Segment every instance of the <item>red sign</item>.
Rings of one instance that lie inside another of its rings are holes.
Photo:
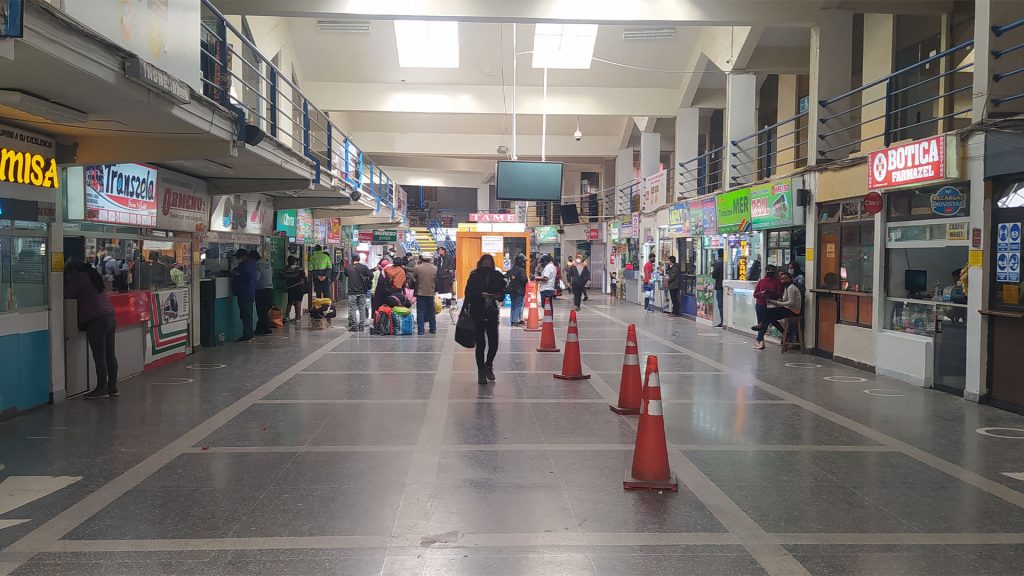
[[[114,309],[117,325],[121,327],[143,323],[148,321],[152,318],[150,305],[151,295],[149,291],[132,291],[122,293],[110,294],[109,298]]]
[[[470,222],[481,223],[509,223],[513,224],[518,222],[516,214],[512,213],[508,214],[492,213],[470,213]]]
[[[600,230],[596,228],[589,228],[587,231],[587,236],[588,240],[594,241],[599,239],[600,234]]]
[[[373,240],[373,231],[365,231],[367,232],[360,231],[358,234],[358,241],[361,243],[371,243]]]
[[[945,136],[937,136],[871,153],[868,162],[868,189],[878,189],[909,185],[942,179],[946,177],[945,154]]]
[[[872,215],[880,213],[883,207],[883,201],[881,195],[877,192],[869,192],[864,199],[863,204],[865,212]]]
[[[982,234],[980,228],[972,228],[972,248],[979,249],[982,247]]]

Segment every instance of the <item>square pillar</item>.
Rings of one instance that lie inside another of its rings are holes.
[[[633,160],[634,150],[630,148],[619,150],[616,158],[615,165],[615,184],[620,185],[625,184],[634,179],[634,173]]]
[[[984,267],[971,267],[968,273],[967,308],[966,376],[964,398],[977,403],[988,391],[988,317],[977,312],[988,307],[990,290],[989,279]],[[965,154],[966,172],[970,179],[970,227],[982,230],[983,263],[989,263],[992,249],[987,231],[991,230],[991,203],[985,200],[991,194],[984,176],[986,133],[979,132],[970,135],[967,141]]]
[[[831,116],[846,109],[839,102],[832,111],[822,108],[820,102],[842,95],[851,90],[853,29],[852,14],[849,10],[828,9],[820,12],[819,23],[811,28],[808,134],[808,164],[816,164],[818,159],[824,156],[829,149],[835,149],[827,155],[830,159],[845,158],[849,153],[850,147],[836,148],[853,140],[848,130],[825,138],[818,135],[836,131],[850,125],[849,115],[842,115],[823,124],[818,119]]]
[[[757,131],[756,118],[757,79],[754,74],[729,73],[727,77],[727,87],[725,116],[724,189],[728,189],[743,183],[751,182],[756,171],[757,141],[752,138],[733,147],[732,143]]]
[[[645,177],[653,175],[659,171],[661,148],[661,137],[660,133],[654,132],[643,132],[641,135],[641,147],[640,154],[641,176]]]
[[[798,112],[798,99],[799,79],[798,75],[788,74],[779,74],[778,79],[777,102],[777,114],[779,121],[794,117]],[[778,137],[776,145],[776,164],[778,174],[785,174],[793,171],[796,167],[795,162],[800,155],[797,145],[801,140],[799,132]],[[796,130],[797,126],[793,124],[787,124],[778,129],[778,134],[784,134]]]
[[[487,212],[490,208],[490,184],[485,184],[477,187],[477,212]]]
[[[675,166],[671,167],[674,173],[674,198],[683,197],[683,178],[678,176],[679,168],[678,163],[694,159],[699,153],[699,124],[700,120],[698,108],[680,108],[677,112],[675,123],[675,147],[674,152]]]
[[[867,84],[893,73],[893,59],[895,24],[895,16],[888,14],[864,14],[863,48],[863,84]],[[863,91],[862,102],[880,101],[865,105],[862,110],[863,123],[860,128],[857,138],[863,140],[859,146],[862,154],[886,148],[885,140],[887,105],[886,101],[887,85],[883,83]]]

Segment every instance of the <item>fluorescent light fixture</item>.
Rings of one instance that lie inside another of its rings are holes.
[[[397,20],[394,22],[399,66],[405,68],[459,68],[459,48],[458,21],[423,21]]]
[[[355,33],[371,33],[371,23],[366,20],[317,20],[318,29],[322,32]]]
[[[669,39],[674,38],[675,32],[675,28],[640,28],[638,29],[627,29],[623,31],[623,40],[640,40]]]
[[[88,114],[51,101],[41,99],[26,93],[15,90],[0,90],[0,105],[16,109],[29,115],[56,123],[84,123],[89,121]]]
[[[564,69],[590,69],[598,29],[598,25],[584,24],[536,24],[535,31],[532,68]]]

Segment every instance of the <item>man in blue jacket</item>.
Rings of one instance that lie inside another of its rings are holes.
[[[240,319],[243,327],[243,335],[234,341],[239,342],[247,342],[253,340],[253,310],[256,291],[257,271],[248,251],[240,248],[236,253],[237,265],[232,272],[232,290],[236,298],[239,310]]]

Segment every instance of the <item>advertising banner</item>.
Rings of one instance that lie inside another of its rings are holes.
[[[556,243],[559,241],[558,226],[539,226],[534,228],[534,232],[536,243],[540,244],[549,243]]]
[[[878,189],[917,184],[946,178],[945,137],[941,135],[913,142],[870,153],[868,159],[868,189]]]
[[[235,194],[214,196],[211,201],[213,206],[210,219],[210,230],[217,232],[229,232],[259,235],[271,235],[274,228],[273,215],[273,207],[271,199],[261,194]]]
[[[160,208],[157,214],[156,227],[163,230],[180,231],[195,231],[208,225],[210,216],[210,198],[207,192],[207,182],[171,171],[159,170],[158,200]]]
[[[663,170],[655,174],[642,179],[641,186],[641,212],[646,213],[654,211],[662,205],[665,197],[666,171]]]
[[[687,237],[691,237],[691,222],[689,204],[675,204],[670,210],[669,215],[669,225],[667,229],[667,235],[672,238]]]
[[[697,304],[696,309],[697,317],[705,320],[714,321],[715,299],[714,280],[711,275],[698,275],[696,278],[696,288],[695,288]]]
[[[631,238],[638,239],[640,238],[640,212],[633,212],[631,218]]]
[[[341,218],[332,218],[328,220],[327,242],[331,244],[339,244],[341,241]]]
[[[301,244],[307,244],[314,243],[314,230],[312,212],[310,209],[296,209],[296,233],[295,242]]]
[[[753,229],[758,230],[792,226],[795,224],[792,191],[792,179],[786,179],[781,181],[750,187],[750,208],[751,220]]]
[[[85,199],[85,220],[93,222],[152,228],[156,226],[158,177],[156,167],[139,164],[107,164],[84,167]]]
[[[703,236],[713,236],[718,234],[717,201],[713,198],[707,198],[701,201],[701,222]]]
[[[750,231],[750,188],[744,188],[718,195],[716,199],[718,232],[722,234]]]
[[[60,188],[59,171],[54,155],[55,143],[52,139],[46,138],[18,129],[0,125],[0,181],[7,186],[24,186],[26,191],[34,191],[33,187]]]
[[[296,210],[292,209],[282,210],[277,211],[277,220],[275,228],[276,231],[284,234],[290,241],[294,242],[297,231],[297,219]]]

